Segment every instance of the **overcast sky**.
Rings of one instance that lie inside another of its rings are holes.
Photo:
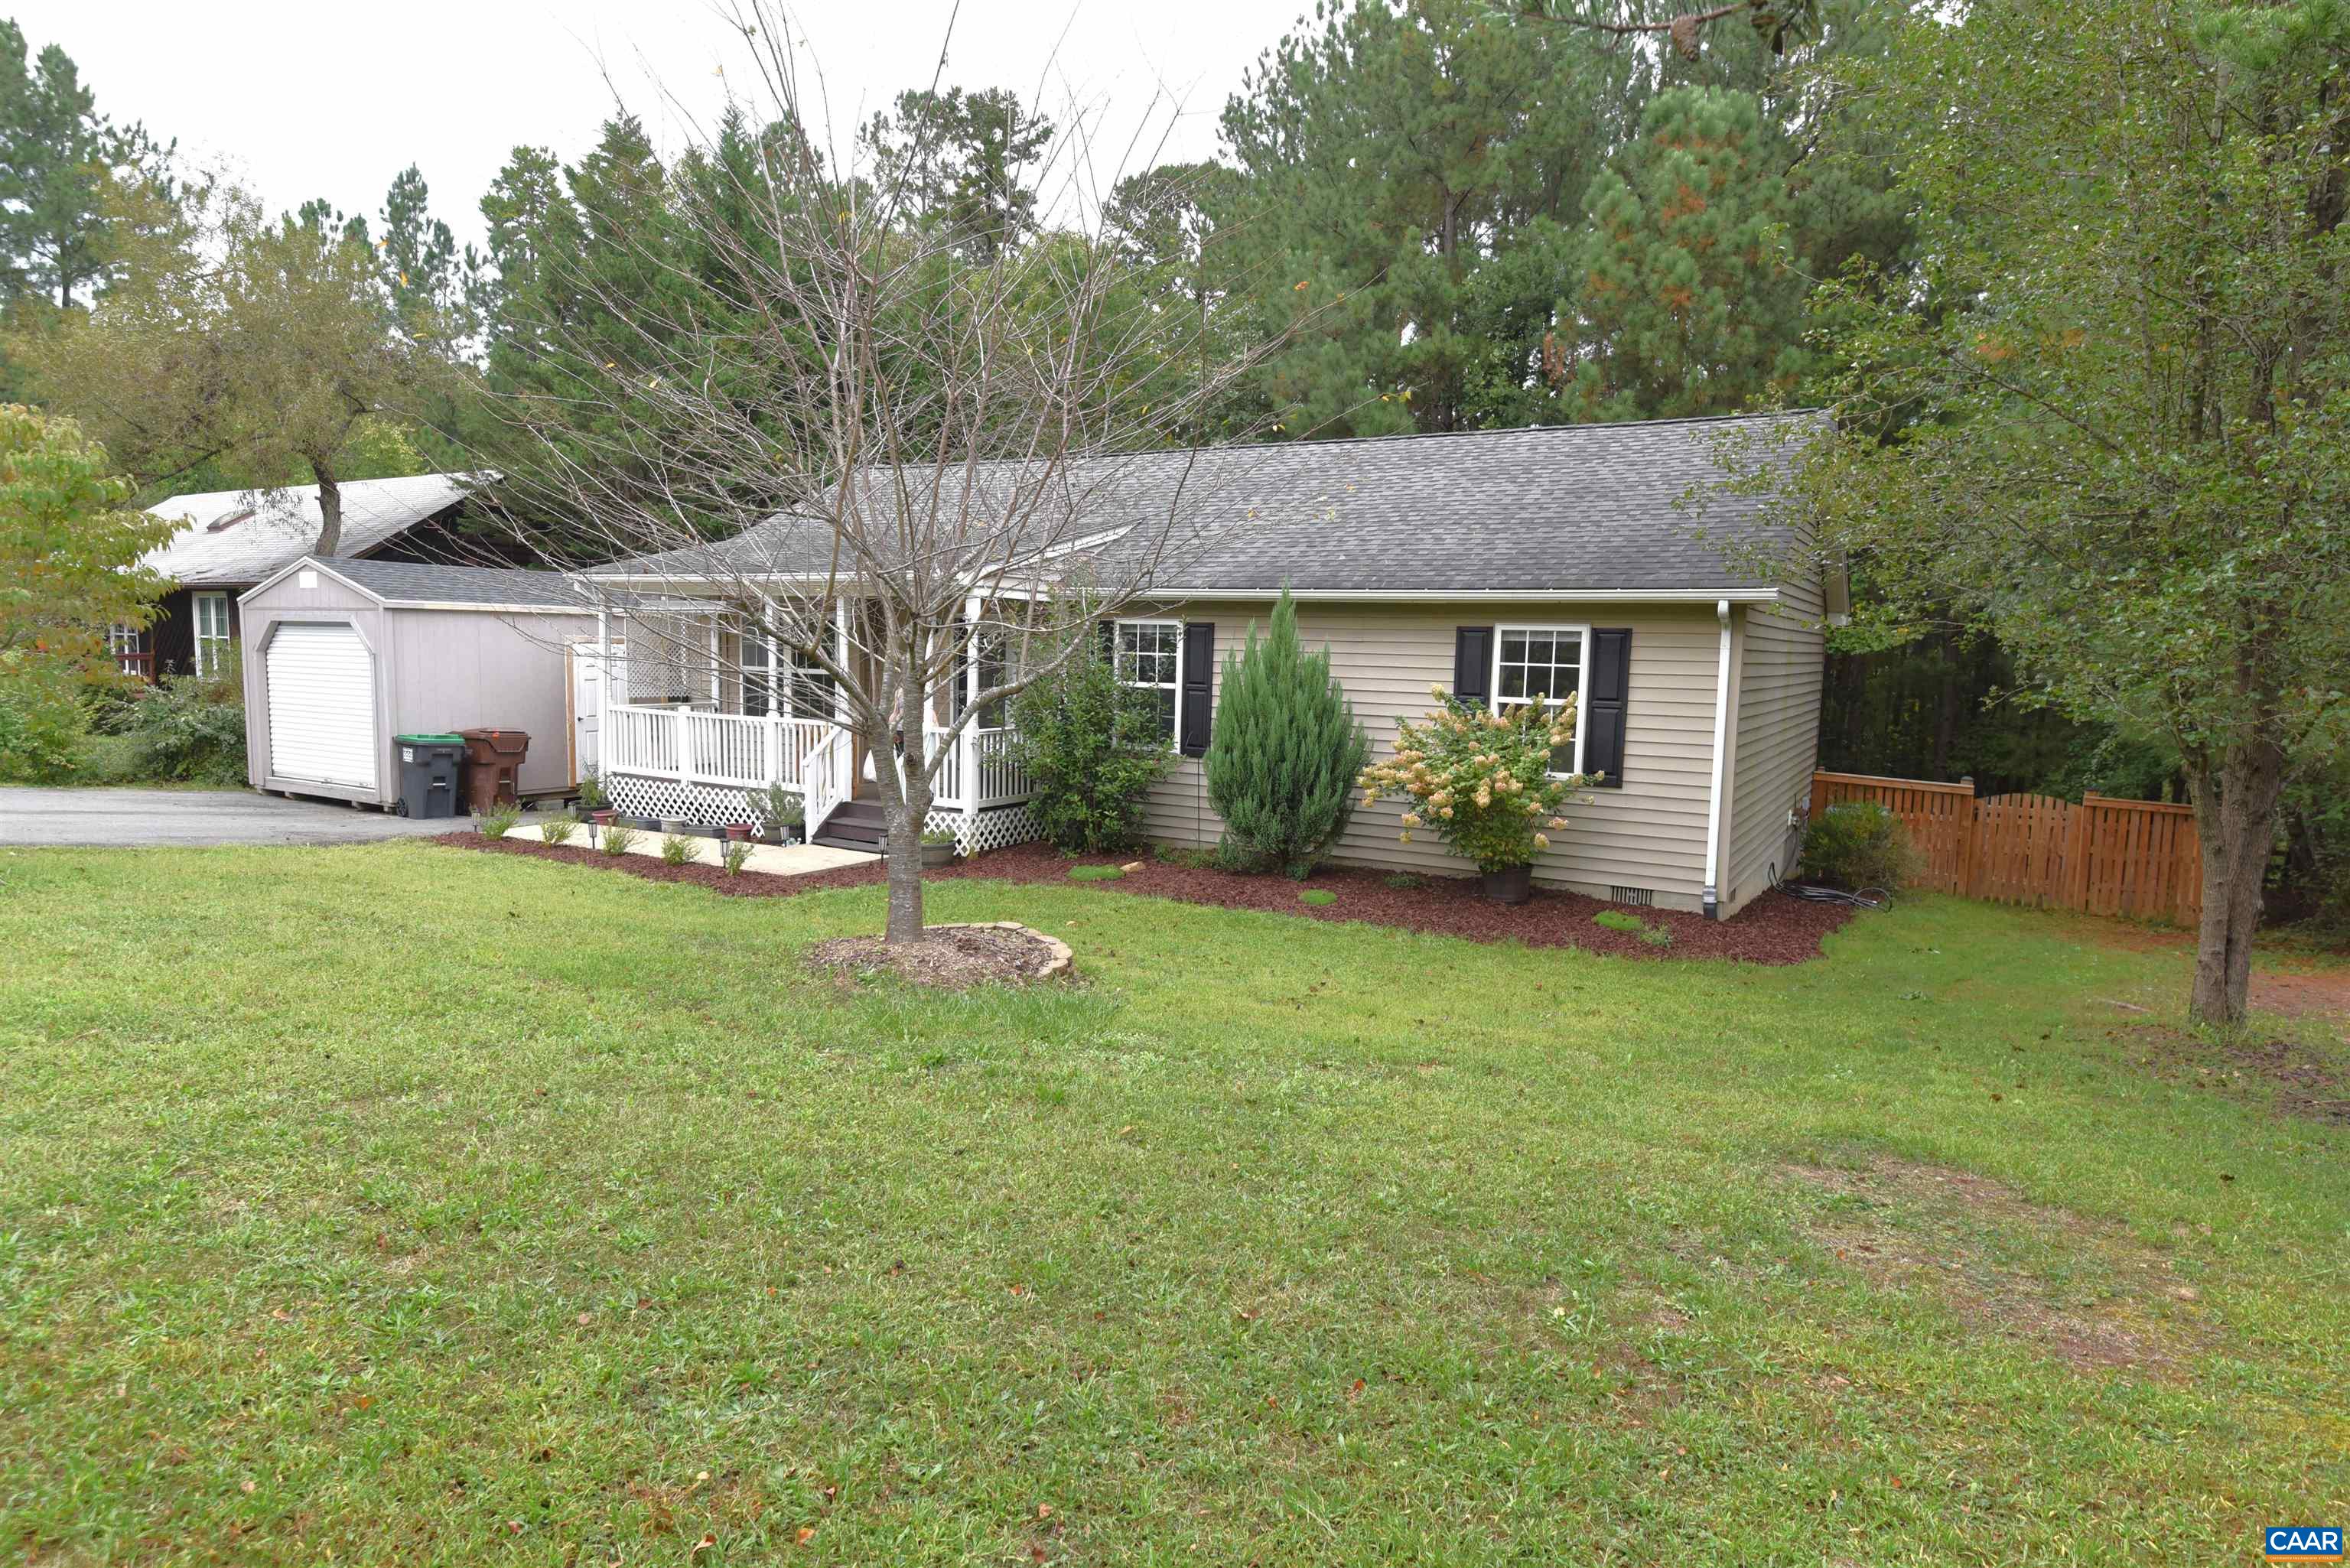
[[[743,43],[707,0],[409,0],[398,5],[117,0],[0,0],[36,49],[57,41],[74,57],[103,111],[178,141],[194,163],[231,172],[276,209],[315,197],[373,216],[394,173],[414,161],[429,181],[434,211],[466,242],[480,242],[479,197],[518,142],[550,146],[567,162],[590,147],[619,88],[667,151],[691,137],[680,117],[660,106],[661,89],[704,113],[722,104],[729,76],[751,91]],[[1057,71],[1040,101],[1049,113],[1075,94],[1101,111],[1096,146],[1121,150],[1159,93],[1184,100],[1180,116],[1161,103],[1150,134],[1171,129],[1166,157],[1192,160],[1215,151],[1217,114],[1257,57],[1295,24],[1297,0],[1059,1],[963,0],[943,80],[966,87],[1013,87],[1031,100],[1048,60]],[[826,76],[840,137],[905,88],[931,82],[952,0],[832,0],[794,14]]]

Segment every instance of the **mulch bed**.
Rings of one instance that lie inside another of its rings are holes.
[[[1024,929],[1008,923],[993,925],[954,925],[930,928],[921,941],[892,947],[881,937],[844,938],[819,942],[809,950],[807,961],[817,971],[862,976],[889,971],[907,981],[940,989],[962,990],[984,984],[1026,985],[1045,977],[1047,971],[1066,964],[1067,950]]]
[[[1841,928],[1856,911],[1849,906],[1808,903],[1767,891],[1731,920],[1708,921],[1700,915],[1659,909],[1633,909],[1572,893],[1538,888],[1530,903],[1511,909],[1481,897],[1475,877],[1420,877],[1409,887],[1389,887],[1386,872],[1330,867],[1300,882],[1277,875],[1247,875],[1161,862],[1144,852],[1138,868],[1115,880],[1083,884],[1213,907],[1259,909],[1320,920],[1356,921],[1488,942],[1506,941],[1639,959],[1726,959],[1772,965],[1795,964],[1821,956],[1823,940]],[[459,831],[435,839],[456,846],[604,866],[658,881],[688,882],[733,896],[773,897],[881,882],[879,862],[794,877],[746,871],[731,878],[712,866],[673,867],[648,856],[608,857],[592,849],[521,840],[486,841],[475,834]],[[1042,843],[1011,846],[926,875],[927,880],[972,877],[1028,883],[1066,883],[1072,866],[1134,864],[1135,857],[1067,857]],[[1656,946],[1638,934],[1595,925],[1593,916],[1607,909],[1634,915],[1673,936],[1669,946]],[[1303,905],[1296,895],[1317,888],[1337,896],[1329,904]]]

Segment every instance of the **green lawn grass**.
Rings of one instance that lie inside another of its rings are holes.
[[[2350,1177],[2340,1130],[2280,1116],[2255,1085],[2227,1094],[2156,1078],[2107,1031],[2158,1023],[2182,989],[2180,956],[2101,946],[2086,924],[1934,898],[1857,920],[1817,963],[1787,969],[1586,958],[1147,899],[1118,889],[949,882],[932,892],[933,919],[1021,919],[1073,943],[1082,988],[945,998],[801,975],[804,943],[879,928],[879,888],[747,900],[579,868],[404,842],[335,849],[7,854],[0,872],[0,1551],[38,1563],[1828,1563],[2245,1562],[2264,1522],[2341,1522],[2350,1493],[2345,1392]]]

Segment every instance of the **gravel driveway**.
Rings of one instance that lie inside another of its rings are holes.
[[[331,844],[449,832],[463,821],[417,820],[319,801],[284,798],[250,791],[193,791],[101,788],[0,788],[0,846],[107,846]]]

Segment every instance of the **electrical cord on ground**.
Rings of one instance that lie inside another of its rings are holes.
[[[1882,909],[1891,907],[1895,900],[1892,890],[1881,888],[1868,888],[1851,892],[1821,886],[1796,883],[1778,878],[1776,863],[1770,866],[1773,888],[1787,896],[1807,902],[1844,904],[1872,909]]]

